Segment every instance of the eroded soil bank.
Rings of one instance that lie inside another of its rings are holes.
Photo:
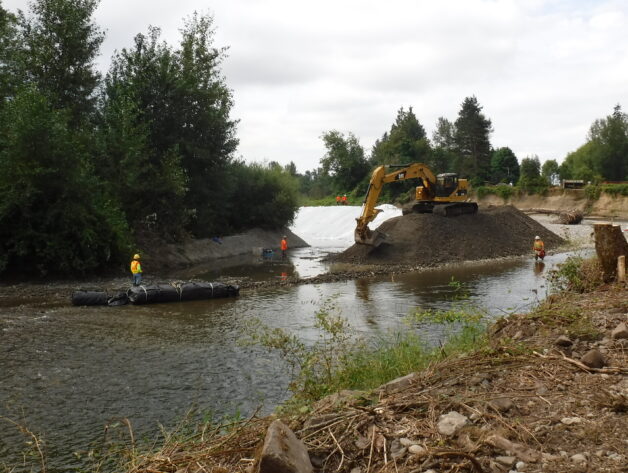
[[[395,473],[472,472],[626,472],[628,448],[626,437],[628,401],[628,333],[625,326],[628,313],[628,292],[624,283],[604,286],[586,294],[566,293],[552,296],[534,312],[499,320],[489,331],[489,341],[482,349],[464,356],[446,357],[422,372],[410,374],[372,391],[345,391],[318,401],[307,415],[284,416],[280,419],[290,427],[305,449],[313,471],[348,473],[387,472]],[[257,472],[260,451],[267,429],[276,416],[261,418],[254,417],[231,426],[229,435],[207,434],[205,438],[184,442],[168,442],[158,453],[135,458],[134,473],[184,471]]]

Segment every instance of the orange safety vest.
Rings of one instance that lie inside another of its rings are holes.
[[[133,274],[142,273],[142,271],[140,261],[136,260],[133,260],[130,265],[130,269],[132,273]]]
[[[543,241],[539,240],[535,240],[533,249],[536,251],[540,251],[544,249],[544,245]]]
[[[341,201],[341,197],[340,196],[336,196],[336,202],[340,202]]]
[[[281,241],[281,249],[282,251],[286,251],[288,248],[287,240],[283,239]]]
[[[343,196],[342,199],[343,202],[346,202],[347,200],[347,196]]]

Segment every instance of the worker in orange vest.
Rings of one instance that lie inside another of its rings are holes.
[[[534,242],[533,249],[535,253],[535,260],[539,259],[543,260],[545,256],[544,243],[541,239],[540,236],[537,235]]]
[[[345,193],[342,198],[342,203],[343,205],[347,205],[347,196]]]
[[[282,253],[282,258],[285,258],[286,256],[286,252],[288,248],[287,237],[288,236],[284,235],[282,240],[281,241],[281,245],[280,245]]]
[[[138,286],[141,284],[142,276],[142,269],[140,261],[140,254],[135,254],[132,261],[130,265],[130,269],[132,273],[133,281],[133,286]]]
[[[337,195],[336,198],[336,204],[339,205],[341,204],[341,199],[340,195]]]

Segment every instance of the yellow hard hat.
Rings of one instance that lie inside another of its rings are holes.
[[[139,254],[135,254],[133,257],[133,259],[140,259],[140,255]]]

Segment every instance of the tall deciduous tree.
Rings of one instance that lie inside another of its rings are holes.
[[[5,269],[28,273],[69,273],[82,274],[96,270],[120,256],[126,247],[126,224],[117,207],[107,200],[92,171],[89,156],[83,137],[70,126],[69,111],[56,111],[44,96],[33,85],[20,90],[0,114],[0,272]]]
[[[556,160],[546,160],[543,164],[541,168],[541,174],[548,184],[553,185],[557,184],[559,179],[559,166]]]
[[[333,130],[323,134],[322,139],[327,150],[325,155],[320,161],[323,173],[330,176],[332,180],[335,192],[343,193],[347,193],[353,190],[360,181],[365,177],[369,170],[369,166],[365,156],[363,147],[360,144],[358,139],[351,132],[346,136],[340,132]]]
[[[490,180],[491,153],[490,134],[492,130],[491,120],[485,117],[476,97],[472,96],[465,99],[462,104],[455,125],[455,140],[460,159],[457,169],[462,176],[468,176],[476,184],[480,184]]]
[[[502,147],[491,152],[491,177],[490,182],[494,184],[501,183],[517,183],[519,179],[520,169],[517,157],[511,149],[507,147]]]
[[[19,13],[21,52],[19,60],[24,82],[33,84],[46,95],[54,109],[64,109],[70,111],[71,126],[78,127],[94,112],[95,100],[94,91],[98,84],[100,77],[95,68],[95,63],[104,35],[98,26],[93,23],[92,16],[98,5],[99,0],[34,0],[30,5],[31,15],[27,17],[23,12]]]
[[[612,181],[623,181],[626,177],[628,173],[628,115],[622,112],[620,105],[616,105],[612,114],[603,119],[596,120],[591,126],[589,134],[589,140],[593,145],[593,158],[596,166],[596,170],[605,178]]]
[[[547,183],[541,176],[541,165],[538,156],[530,156],[532,157],[527,157],[522,160],[520,168],[520,173],[519,186],[525,190],[532,191],[547,187]]]
[[[0,3],[0,109],[6,100],[12,96],[17,86],[18,78],[16,71],[16,55],[18,50],[17,31],[17,18],[12,14],[3,8]]]

